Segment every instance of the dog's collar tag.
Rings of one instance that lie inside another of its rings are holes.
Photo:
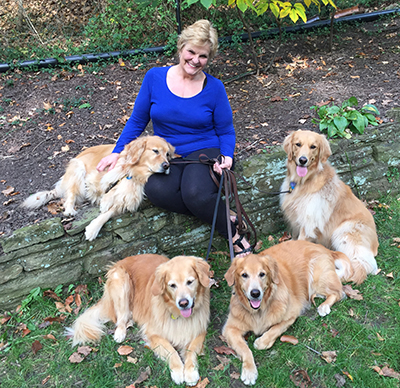
[[[294,181],[290,182],[290,186],[289,190],[290,194],[294,189],[296,185],[296,182],[292,182]]]
[[[174,320],[178,319],[180,317],[175,317],[171,312],[171,318]]]
[[[132,178],[132,176],[127,176],[126,179],[131,180]]]

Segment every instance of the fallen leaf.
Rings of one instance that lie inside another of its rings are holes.
[[[297,345],[299,341],[298,340],[296,337],[289,335],[284,335],[280,337],[280,341],[286,343],[291,343],[293,345]]]
[[[279,243],[282,243],[283,242],[291,239],[291,234],[285,231],[282,237],[279,238]]]
[[[224,345],[218,347],[214,347],[214,349],[217,353],[221,354],[230,355],[236,355],[236,352],[232,349]]]
[[[337,382],[336,383],[336,387],[340,388],[344,386],[346,382],[346,379],[341,375],[337,373],[337,374],[334,375],[335,378]]]
[[[210,382],[208,378],[207,377],[203,379],[205,380],[201,380],[201,378],[198,383],[193,387],[196,388],[205,388],[209,383]]]
[[[74,296],[72,295],[71,295],[67,297],[65,301],[65,306],[69,306],[74,300]]]
[[[132,356],[127,356],[127,360],[126,361],[130,363],[136,364],[138,361],[138,359],[136,358],[130,357]]]
[[[48,382],[51,377],[51,375],[49,375],[44,379],[43,379],[41,383],[43,384],[41,385],[44,385]]]
[[[114,366],[114,368],[118,368],[122,366],[122,363],[115,363]]]
[[[342,371],[342,373],[348,377],[351,381],[353,381],[353,377],[346,371]]]
[[[380,341],[384,341],[385,340],[378,332],[377,334],[378,340]]]
[[[92,348],[88,346],[80,346],[79,348],[78,346],[77,352],[82,355],[86,357],[86,356],[90,354],[92,350]]]
[[[8,185],[6,189],[2,191],[2,194],[5,196],[10,196],[12,192],[13,194],[14,190],[14,187],[10,186],[9,187]]]
[[[222,364],[225,366],[229,364],[230,363],[230,359],[226,357],[217,355],[216,358],[217,356],[217,358],[221,363]]]
[[[48,335],[44,335],[43,338],[45,339],[49,339],[55,341],[56,341],[56,340],[55,336],[51,334],[46,334]]]
[[[2,325],[3,325],[11,319],[11,316],[3,316],[2,318],[1,316],[0,323]]]
[[[388,274],[385,276],[388,278],[394,279],[393,272],[392,272]]]
[[[141,372],[138,378],[134,381],[133,385],[140,384],[144,381],[148,379],[151,373],[150,367],[147,367],[145,371]]]
[[[58,301],[61,301],[61,299],[54,291],[50,290],[47,290],[43,292],[43,296],[46,297],[48,297],[54,299]]]
[[[81,363],[84,359],[84,357],[77,352],[75,352],[69,357],[69,361],[72,363]]]
[[[45,110],[50,110],[53,106],[52,104],[47,102],[43,102],[43,106]]]
[[[336,361],[337,354],[336,351],[323,351],[321,355],[321,358],[325,360],[327,363],[331,363]]]
[[[134,349],[130,346],[126,345],[123,345],[119,347],[117,351],[120,355],[126,355],[130,354],[133,350]]]
[[[232,372],[230,375],[231,378],[234,379],[238,380],[240,378],[240,374],[237,372]]]
[[[383,376],[388,377],[396,378],[396,379],[400,380],[400,373],[397,372],[387,366],[384,366],[382,369]]]
[[[32,331],[26,328],[22,330],[22,337],[24,337],[30,333]]]
[[[50,214],[55,215],[59,214],[61,212],[61,208],[60,203],[54,202],[47,204],[47,209]]]
[[[301,388],[305,388],[310,386],[311,385],[311,381],[308,375],[307,371],[303,370],[298,370],[294,372],[293,375],[290,375],[290,378],[295,385],[296,386]]]
[[[225,368],[226,367],[222,364],[217,365],[216,367],[212,368],[213,370],[218,371],[223,371]]]
[[[64,152],[68,152],[70,149],[71,148],[67,145],[62,147],[61,146],[61,151]]]
[[[363,298],[362,294],[359,293],[359,290],[354,290],[351,285],[348,284],[343,286],[343,290],[347,296],[351,299],[359,300],[363,300]]]
[[[33,342],[32,347],[31,347],[34,354],[36,355],[38,351],[42,349],[42,344],[37,340]]]
[[[282,98],[278,96],[274,96],[276,97],[272,97],[270,101],[273,102],[278,102],[282,101]]]

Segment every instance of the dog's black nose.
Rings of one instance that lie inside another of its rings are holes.
[[[304,156],[303,156],[299,158],[299,161],[300,165],[304,166],[307,162],[309,160]]]
[[[164,170],[168,170],[168,169],[170,166],[170,164],[166,162],[164,162],[163,164],[162,162],[162,167]]]
[[[179,307],[183,308],[184,309],[188,307],[189,305],[189,301],[186,299],[181,299],[179,302]]]
[[[252,298],[256,299],[260,297],[260,293],[261,294],[259,290],[255,289],[251,290],[250,294]]]

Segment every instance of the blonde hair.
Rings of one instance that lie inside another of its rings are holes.
[[[178,52],[180,52],[187,43],[191,43],[196,46],[201,46],[210,45],[209,61],[215,56],[218,48],[218,35],[216,30],[208,20],[201,19],[189,26],[185,28],[179,36],[178,40],[177,45]]]

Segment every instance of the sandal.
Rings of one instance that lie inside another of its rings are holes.
[[[247,253],[251,253],[253,252],[253,248],[251,245],[247,248],[244,248],[244,246],[242,243],[243,238],[245,237],[244,234],[241,234],[238,239],[234,242],[231,244],[238,246],[241,250],[242,251],[234,252],[234,256],[235,256]]]
[[[240,232],[240,234],[244,234],[247,233],[248,229],[248,225],[245,219],[243,217],[242,219],[242,228]],[[235,220],[233,222],[236,228],[237,229],[238,229],[239,223],[238,217],[236,212],[232,210],[230,210],[230,216],[236,217],[235,218]]]

